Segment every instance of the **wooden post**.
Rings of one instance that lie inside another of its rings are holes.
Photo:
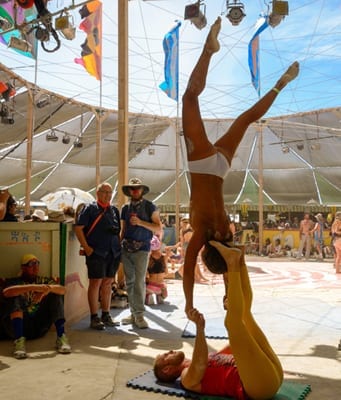
[[[118,0],[118,13],[119,17],[118,22],[118,75],[119,79],[118,84],[118,163],[118,198],[117,204],[120,209],[125,202],[125,197],[121,190],[121,186],[128,183],[128,111],[128,0]]]
[[[28,92],[27,90],[28,95],[27,114],[27,140],[26,163],[26,176],[25,199],[25,215],[30,215],[30,200],[31,186],[32,164],[32,152],[33,144],[34,110],[34,94],[30,86],[27,86]]]
[[[259,184],[259,225],[258,230],[259,246],[259,255],[260,255],[262,251],[263,235],[263,227],[264,223],[263,212],[263,160],[263,129],[262,122],[261,120],[258,124],[258,128],[259,160],[259,168],[258,166],[259,174],[259,180],[258,178]]]

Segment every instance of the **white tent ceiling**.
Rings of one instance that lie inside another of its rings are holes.
[[[266,119],[250,127],[240,145],[233,161],[231,170],[224,183],[224,196],[226,204],[258,203],[259,179],[263,176],[264,204],[304,205],[310,202],[323,205],[341,205],[341,166],[340,161],[341,147],[341,108],[333,108]],[[36,200],[59,187],[75,187],[94,192],[96,172],[95,162],[98,109],[34,87],[36,96],[48,96],[50,104],[43,108],[34,107],[34,134],[32,148],[31,200]],[[129,176],[137,176],[152,188],[149,197],[164,207],[175,205],[176,161],[176,131],[181,122],[174,119],[142,114],[129,114]],[[30,98],[26,89],[33,86],[1,65],[0,80],[15,82],[17,94],[13,103],[14,124],[0,124],[0,186],[7,186],[18,199],[24,199],[26,179],[27,125]],[[117,161],[118,151],[117,111],[104,109],[101,127],[101,179],[110,181],[116,188],[118,178]],[[189,183],[182,137],[179,153],[179,165],[180,205],[188,207]],[[205,121],[210,140],[215,142],[226,130],[233,120],[211,119]],[[262,166],[259,155],[259,137],[263,139]],[[49,141],[45,138],[53,131],[59,141]],[[69,144],[63,144],[62,139],[65,134],[71,139]],[[81,148],[73,146],[77,138],[84,144]]]

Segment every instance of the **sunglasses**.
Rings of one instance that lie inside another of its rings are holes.
[[[37,260],[32,260],[25,264],[22,265],[25,267],[30,267],[39,266],[40,264],[41,263]]]

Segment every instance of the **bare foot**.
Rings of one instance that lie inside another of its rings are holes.
[[[228,270],[231,268],[235,269],[235,268],[239,269],[240,258],[241,258],[242,253],[240,249],[228,247],[224,246],[222,243],[214,241],[209,241],[209,244],[216,248],[224,259],[226,263]]]
[[[218,17],[212,26],[211,25],[210,31],[207,37],[205,45],[205,50],[211,53],[219,52],[220,46],[219,42],[217,38],[221,28],[221,17]]]
[[[296,60],[280,78],[276,84],[276,86],[275,87],[280,90],[284,88],[288,83],[296,78],[299,72],[299,64]]]

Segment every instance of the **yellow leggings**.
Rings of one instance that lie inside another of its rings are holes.
[[[282,367],[278,358],[274,352],[264,334],[254,319],[251,313],[252,297],[252,291],[246,265],[242,257],[239,266],[229,265],[228,273],[228,311],[225,320],[225,324],[229,334],[229,338],[232,352],[235,358],[241,380],[248,396],[255,400],[262,400],[272,398],[281,386],[283,379],[283,372]]]

